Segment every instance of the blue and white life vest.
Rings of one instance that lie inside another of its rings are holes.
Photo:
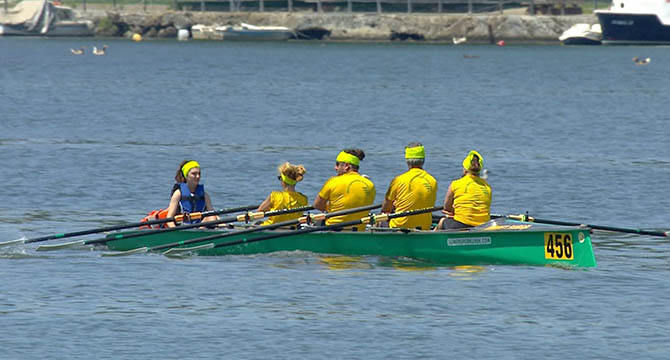
[[[195,193],[191,193],[189,188],[186,183],[178,183],[181,194],[180,207],[180,211],[182,214],[186,214],[194,212],[201,212],[205,211],[206,205],[205,196],[204,185],[200,184],[197,187]],[[185,224],[198,223],[202,220],[199,219],[195,220],[188,220],[185,216],[183,223]]]

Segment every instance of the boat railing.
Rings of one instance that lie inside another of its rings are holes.
[[[300,11],[311,10],[317,12],[386,12],[429,13],[434,12],[443,13],[468,13],[468,14],[512,11],[516,14],[520,12],[531,15],[565,15],[582,14],[582,8],[586,6],[590,9],[596,9],[612,2],[600,0],[428,0],[173,0],[162,6],[178,10],[197,11],[228,11],[232,12],[247,11],[255,12],[272,11]],[[155,4],[148,6],[148,0],[111,0],[111,4],[105,5],[114,9],[127,8],[137,8],[148,12],[148,7],[155,7]],[[8,13],[8,9],[21,1],[14,1],[4,0],[4,11],[0,10],[0,16]],[[79,11],[87,12],[87,0],[81,0]]]
[[[248,11],[298,11],[311,10],[317,12],[405,12],[410,13],[414,12],[427,13],[434,12],[443,13],[469,13],[467,14],[498,12],[503,13],[507,11],[532,15],[568,15],[583,14],[582,7],[595,8],[610,2],[594,0],[173,0],[173,8],[192,11],[227,11],[231,12]]]

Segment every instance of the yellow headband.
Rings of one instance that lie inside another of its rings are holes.
[[[338,155],[335,162],[339,162],[346,163],[358,166],[360,163],[360,159],[354,155],[341,151]]]
[[[182,173],[185,178],[187,177],[190,170],[196,167],[200,167],[199,163],[193,160],[192,160],[183,165],[181,169]]]
[[[405,159],[425,159],[425,151],[423,146],[417,146],[415,147],[406,147],[405,150]]]
[[[483,157],[476,151],[473,150],[468,153],[462,164],[464,169],[471,171],[470,169],[472,161],[475,155],[479,158],[480,171],[483,167]]]
[[[282,181],[289,185],[295,185],[297,182],[297,180],[292,179],[285,175],[286,174],[282,174],[284,173],[280,174],[281,178]]]

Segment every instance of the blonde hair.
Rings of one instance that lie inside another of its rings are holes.
[[[306,171],[305,167],[302,165],[298,165],[290,164],[288,161],[278,166],[278,172],[283,175],[298,182],[302,180]]]

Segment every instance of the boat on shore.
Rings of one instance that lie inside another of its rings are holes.
[[[201,24],[191,26],[191,37],[195,40],[222,40],[223,38],[222,36],[214,31],[215,26],[209,26]]]
[[[17,4],[6,13],[0,11],[0,35],[9,36],[90,36],[94,35],[94,26],[92,21],[88,20],[78,20],[73,9],[63,6],[56,2],[52,2],[45,0],[26,0]]]
[[[223,26],[215,25],[206,25],[200,24],[192,26],[191,31],[193,39],[200,40],[215,40],[238,41],[282,41],[296,36],[295,32],[290,28],[281,26],[256,26],[244,23],[238,26],[227,25]]]
[[[560,42],[564,45],[600,45],[602,40],[602,30],[600,24],[592,24],[580,23],[574,25],[562,33],[559,37]]]
[[[366,231],[321,231],[301,233],[286,230],[263,231],[236,235],[232,234],[224,238],[198,242],[193,239],[231,233],[231,229],[219,230],[193,229],[141,235],[143,229],[109,234],[106,238],[106,247],[116,251],[131,251],[140,248],[160,248],[168,244],[180,244],[174,248],[189,249],[189,253],[205,256],[266,254],[276,252],[304,251],[320,254],[355,256],[373,256],[411,258],[442,265],[485,265],[500,264],[580,267],[596,267],[596,261],[592,247],[589,227],[545,225],[499,218],[468,230],[460,231],[420,231],[369,227]],[[131,238],[123,237],[131,234]]]
[[[293,30],[287,27],[279,26],[258,26],[242,23],[238,26],[234,26],[228,25],[215,27],[214,32],[220,35],[221,38],[225,41],[231,40],[248,41],[277,41],[286,40],[295,36],[295,34]]]
[[[606,45],[657,45],[670,44],[670,2],[662,0],[614,0],[610,8],[605,10],[596,10],[594,14],[598,17],[602,30],[602,43]]]

